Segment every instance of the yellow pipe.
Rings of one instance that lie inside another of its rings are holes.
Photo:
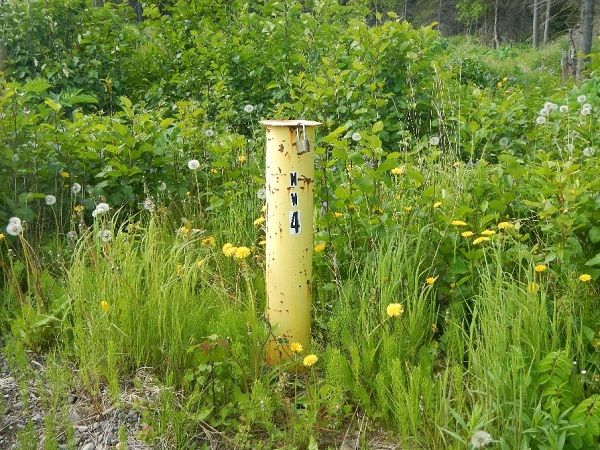
[[[312,293],[313,211],[314,154],[315,128],[319,122],[299,120],[261,121],[266,128],[266,265],[267,317],[271,325],[274,337],[269,340],[266,355],[267,363],[275,364],[290,357],[289,344],[297,341],[307,350],[310,345],[310,333]]]

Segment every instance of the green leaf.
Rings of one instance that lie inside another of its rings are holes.
[[[592,243],[596,243],[600,242],[600,227],[596,226],[593,226],[589,231],[588,233],[590,240]]]
[[[54,100],[49,98],[48,98],[43,102],[47,105],[57,113],[62,107],[62,105]]]
[[[588,260],[585,264],[587,266],[593,266],[600,265],[600,254],[599,252],[596,256]]]
[[[384,125],[382,121],[379,121],[372,125],[372,133],[375,134],[380,132],[384,129]]]

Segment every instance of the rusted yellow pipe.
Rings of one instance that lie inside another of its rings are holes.
[[[310,345],[310,332],[312,292],[313,212],[314,153],[315,129],[319,122],[300,120],[269,120],[260,122],[266,127],[266,267],[267,316],[275,337],[269,340],[266,355],[267,363],[275,364],[290,357],[289,344],[297,341],[307,350]]]

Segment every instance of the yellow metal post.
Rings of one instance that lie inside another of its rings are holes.
[[[319,122],[300,120],[270,120],[261,122],[266,128],[266,267],[267,317],[276,338],[269,340],[266,357],[268,363],[277,363],[290,357],[289,344],[296,341],[306,348],[310,346],[310,313],[312,297],[313,206],[314,154],[315,128]]]

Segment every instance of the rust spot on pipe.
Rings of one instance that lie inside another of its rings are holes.
[[[283,152],[284,150],[284,145],[282,144],[281,143],[278,149],[279,152]]]

